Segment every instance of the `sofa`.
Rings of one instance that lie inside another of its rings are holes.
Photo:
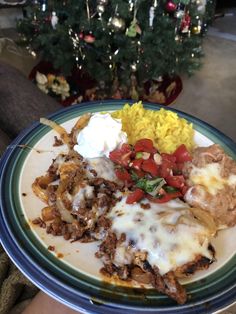
[[[40,91],[40,90],[19,71],[6,63],[0,62],[0,99],[1,103],[0,108],[0,127],[2,131],[6,133],[10,138],[14,138],[23,129],[41,117],[49,114],[61,108],[61,105],[56,100]]]
[[[61,105],[57,103],[54,99],[42,92],[18,70],[10,65],[0,61],[0,158],[6,148],[15,137],[25,128],[41,117],[47,115],[60,109]],[[0,314],[14,314],[21,313],[38,291],[38,290],[13,264],[3,249],[0,244]]]

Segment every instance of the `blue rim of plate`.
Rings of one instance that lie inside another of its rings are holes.
[[[26,144],[32,147],[37,141],[50,131],[50,128],[35,122],[32,126],[22,131],[7,149],[0,161],[0,236],[2,245],[15,264],[30,280],[42,290],[56,299],[74,309],[86,313],[126,313],[127,309],[131,313],[157,313],[180,314],[211,313],[227,306],[236,301],[236,254],[224,265],[220,269],[200,280],[186,285],[187,292],[191,296],[185,305],[178,305],[167,297],[159,294],[155,291],[138,288],[130,288],[117,286],[99,281],[74,270],[51,254],[37,239],[31,230],[21,210],[19,190],[19,179],[22,166],[29,152],[15,145]],[[175,112],[181,117],[186,119],[193,124],[194,129],[201,133],[216,143],[220,144],[230,156],[236,159],[236,144],[229,138],[215,128],[199,119],[178,110],[155,104],[143,103],[145,108],[155,110],[162,108]],[[63,109],[47,117],[61,124],[86,112],[114,110],[120,108],[126,103],[134,103],[128,100],[118,101],[107,101],[83,103]]]

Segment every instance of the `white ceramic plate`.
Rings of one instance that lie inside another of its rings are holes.
[[[140,287],[130,287],[105,281],[100,275],[99,270],[102,264],[94,255],[97,249],[97,243],[82,244],[78,242],[71,243],[60,237],[55,237],[46,233],[45,229],[33,225],[31,221],[39,216],[44,205],[32,192],[31,185],[35,178],[45,173],[54,158],[62,151],[66,151],[66,147],[53,147],[55,131],[45,126],[36,123],[30,128],[24,131],[7,150],[1,161],[1,174],[0,178],[1,206],[0,218],[1,240],[7,252],[22,271],[40,288],[55,298],[75,309],[82,311],[88,310],[95,313],[124,313],[128,311],[132,313],[209,313],[229,305],[235,300],[236,267],[236,227],[220,231],[212,243],[216,250],[217,261],[211,265],[207,271],[200,271],[185,283],[189,298],[188,302],[184,306],[176,305],[174,301],[152,289],[144,289]],[[232,157],[236,159],[236,146],[231,140],[209,125],[195,118],[175,110],[181,116],[192,122],[195,129],[195,142],[201,146],[207,146],[215,142],[219,143]],[[50,118],[63,125],[69,132],[79,116],[87,112],[92,112],[119,109],[125,102],[110,101],[101,103],[86,103],[70,107],[55,114]],[[146,103],[145,107],[150,109],[159,110],[160,106]],[[22,149],[18,145],[26,144],[34,149]],[[55,252],[47,251],[50,245],[55,247]]]

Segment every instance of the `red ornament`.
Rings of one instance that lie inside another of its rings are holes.
[[[95,37],[93,35],[89,34],[90,35],[85,35],[84,37],[84,41],[87,43],[94,43],[95,39]]]
[[[79,33],[79,38],[82,39],[84,38],[84,33],[82,32]]]
[[[34,33],[36,33],[34,34],[39,33],[40,29],[39,30],[39,26],[35,26],[34,29]]]
[[[191,19],[189,14],[187,13],[186,13],[183,18],[181,22],[181,24],[180,28],[182,32],[182,33],[186,33],[190,30],[189,29],[191,23]]]
[[[174,2],[170,1],[167,2],[165,7],[168,12],[170,13],[175,11],[177,7],[177,6]]]
[[[49,16],[51,15],[47,16],[44,18],[44,22],[47,24],[50,24],[51,22],[51,16]]]

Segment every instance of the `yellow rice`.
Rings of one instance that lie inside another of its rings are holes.
[[[147,138],[152,139],[156,148],[161,152],[172,153],[180,144],[185,144],[188,149],[192,150],[194,146],[194,142],[193,138],[194,132],[192,125],[185,119],[179,117],[176,113],[169,110],[161,109],[156,111],[152,110],[144,109],[141,101],[132,105],[125,104],[123,108],[112,113],[112,117],[121,119],[122,123],[122,128],[127,134],[129,143],[134,144],[138,139]]]

